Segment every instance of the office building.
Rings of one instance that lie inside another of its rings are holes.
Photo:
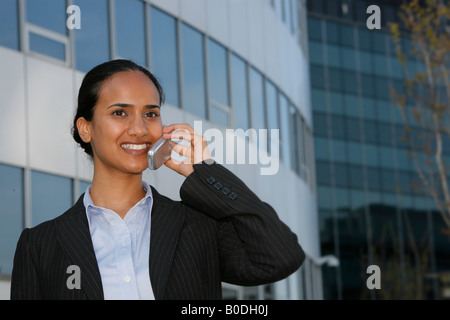
[[[407,154],[408,147],[402,138],[405,134],[404,125],[399,108],[394,103],[389,89],[394,88],[401,89],[404,76],[401,65],[397,59],[387,22],[399,22],[398,13],[401,1],[325,0],[307,0],[308,14],[308,30],[314,136],[321,247],[322,254],[333,254],[339,258],[340,264],[338,268],[323,268],[324,299],[448,299],[449,243],[445,225],[433,201],[423,192],[418,194],[415,187],[420,181],[411,159]],[[375,4],[381,9],[381,29],[368,29],[366,22],[371,14],[366,13],[368,7]],[[374,265],[380,267],[381,289],[370,290],[366,282],[373,273],[367,268]],[[409,70],[421,70],[421,64],[410,55],[407,62]],[[411,43],[407,34],[403,34],[402,42],[405,46]],[[450,154],[448,144],[443,153],[447,161]]]
[[[161,81],[166,93],[166,103],[161,110],[165,124],[180,122],[201,125],[201,134],[216,128],[225,135],[227,129],[243,132],[264,129],[279,133],[279,148],[273,149],[256,135],[239,136],[244,140],[248,155],[262,154],[257,150],[267,150],[274,156],[279,149],[280,164],[272,174],[260,174],[269,164],[260,157],[256,163],[239,164],[224,157],[219,161],[236,173],[258,195],[272,205],[297,235],[307,254],[307,259],[301,269],[288,278],[274,284],[253,288],[244,288],[224,284],[224,298],[232,299],[322,299],[321,264],[328,261],[320,256],[310,98],[309,67],[307,57],[306,7],[304,1],[222,0],[1,0],[0,5],[0,95],[2,102],[0,124],[1,141],[0,170],[0,298],[8,298],[13,255],[18,237],[23,228],[32,227],[62,213],[74,203],[89,185],[93,166],[71,137],[71,124],[75,109],[78,89],[85,73],[95,65],[111,59],[126,58],[148,67]],[[162,193],[174,199],[179,199],[178,191],[183,179],[165,167],[155,172],[145,171],[144,178]]]

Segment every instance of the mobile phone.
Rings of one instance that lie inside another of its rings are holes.
[[[170,140],[164,139],[162,136],[151,148],[148,152],[148,165],[149,169],[154,170],[158,169],[160,167],[169,159],[171,155],[171,151]]]

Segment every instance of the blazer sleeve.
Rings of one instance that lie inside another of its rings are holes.
[[[298,238],[287,225],[282,222],[272,207],[258,198],[242,181],[226,168],[214,162],[210,164],[204,162],[194,165],[194,172],[187,177],[180,190],[180,196],[183,202],[218,221],[218,231],[219,253],[222,281],[239,285],[259,285],[278,281],[290,275],[300,267],[305,258],[305,254],[298,242]]]
[[[11,280],[11,285],[10,300],[35,300],[42,299],[38,274],[35,262],[36,256],[32,254],[32,249],[30,248],[29,237],[30,229],[24,229],[18,241],[14,257],[14,261]]]

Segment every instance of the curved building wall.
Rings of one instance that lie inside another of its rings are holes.
[[[287,279],[272,285],[253,288],[243,288],[224,284],[224,298],[270,298],[293,299],[322,297],[320,267],[315,262],[320,255],[317,216],[308,66],[304,36],[306,15],[301,1],[223,0],[142,1],[138,0],[81,0],[59,1],[42,1],[39,6],[31,0],[5,0],[0,5],[0,11],[8,14],[3,21],[11,27],[0,31],[0,96],[4,103],[0,120],[0,133],[7,138],[0,141],[0,148],[8,151],[0,153],[0,186],[2,190],[0,209],[2,247],[0,253],[0,297],[7,298],[15,244],[22,229],[52,218],[64,212],[84,192],[92,176],[92,165],[71,137],[70,130],[76,104],[77,92],[85,72],[97,64],[110,59],[127,58],[146,66],[159,77],[165,89],[167,98],[161,114],[164,123],[186,122],[212,140],[216,160],[235,172],[255,193],[274,207],[281,217],[297,235],[308,256],[307,260],[300,270]],[[146,171],[143,178],[164,194],[174,199],[179,199],[179,188],[184,178],[164,167],[154,172]],[[81,29],[68,29],[66,23],[75,11],[65,12],[69,4],[80,7]],[[263,132],[266,128],[271,143],[279,141],[279,145],[265,144]],[[230,146],[231,140],[244,143],[245,149]],[[243,164],[237,162],[241,151],[247,156]],[[255,164],[249,160],[251,155],[257,155]]]

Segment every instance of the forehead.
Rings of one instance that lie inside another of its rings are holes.
[[[118,72],[104,81],[99,91],[99,102],[102,100],[107,100],[126,99],[130,101],[119,101],[122,102],[130,102],[134,101],[138,102],[142,100],[143,103],[150,104],[148,103],[159,105],[159,99],[160,101],[159,93],[155,85],[149,77],[142,72],[138,71],[126,71],[122,72]]]

